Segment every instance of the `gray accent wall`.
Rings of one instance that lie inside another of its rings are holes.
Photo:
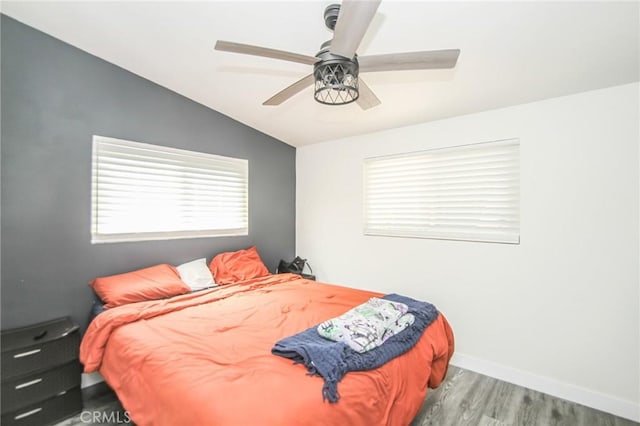
[[[210,259],[217,253],[256,245],[267,267],[273,271],[279,259],[293,257],[295,240],[295,148],[290,146],[134,74],[2,15],[1,32],[1,327],[5,329],[68,315],[86,328],[94,295],[88,284],[95,277],[116,274],[160,263],[178,264],[200,257]],[[92,138],[93,134],[241,158],[249,159],[249,236],[206,238],[91,245],[90,240],[90,194]]]

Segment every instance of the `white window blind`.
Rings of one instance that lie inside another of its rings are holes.
[[[237,235],[248,235],[248,160],[232,158],[98,136],[93,136],[92,177],[92,243]]]
[[[519,243],[520,214],[519,209],[519,140],[509,140],[485,143],[399,155],[364,159],[364,207],[365,235],[374,235],[447,239],[510,243]]]

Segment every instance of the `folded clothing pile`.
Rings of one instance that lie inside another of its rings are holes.
[[[374,297],[368,301],[350,310],[341,316],[330,319],[320,324],[317,328],[319,335],[327,339],[338,342],[343,342],[358,353],[364,353],[381,345],[388,339],[404,330],[415,322],[415,317],[409,312],[406,304]]]
[[[408,297],[395,294],[383,295],[384,300],[405,304],[408,308],[408,314],[414,315],[414,322],[406,327],[406,330],[389,337],[385,343],[371,350],[361,353],[354,350],[345,343],[326,339],[318,334],[318,327],[314,326],[291,336],[278,340],[272,349],[272,354],[293,360],[295,364],[303,364],[309,374],[322,376],[324,380],[322,391],[322,397],[332,403],[339,401],[338,382],[350,371],[365,371],[379,367],[396,357],[408,351],[417,343],[427,326],[437,318],[438,312],[435,306],[429,303],[415,300]]]

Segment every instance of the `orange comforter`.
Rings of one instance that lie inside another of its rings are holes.
[[[381,294],[300,279],[297,275],[281,274],[158,301],[135,303],[110,309],[98,316],[90,325],[81,343],[80,356],[87,373],[98,370],[114,390],[133,421],[139,425],[408,425],[423,403],[427,387],[437,387],[443,379],[453,350],[453,333],[442,314],[430,325],[414,348],[375,370],[348,373],[338,385],[341,398],[337,404],[322,401],[322,378],[307,375],[305,368],[270,352],[275,342],[342,313],[372,297]]]

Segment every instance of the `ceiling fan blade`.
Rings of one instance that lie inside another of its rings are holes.
[[[358,57],[359,67],[360,72],[371,72],[401,70],[436,69],[443,69],[455,67],[460,51],[459,49],[442,50],[417,52],[412,52],[389,54]]]
[[[348,58],[352,58],[361,42],[363,37],[373,18],[376,12],[381,0],[343,0],[334,30],[334,36],[331,44],[330,53]]]
[[[318,61],[318,58],[310,56],[284,51],[245,44],[218,40],[215,46],[215,50],[258,56],[294,62],[311,65]]]
[[[363,110],[366,110],[381,104],[381,102],[376,96],[367,84],[359,77],[359,96],[356,102]]]
[[[310,74],[301,79],[279,92],[263,103],[263,105],[274,106],[279,105],[304,89],[310,86],[314,83],[314,76]]]

